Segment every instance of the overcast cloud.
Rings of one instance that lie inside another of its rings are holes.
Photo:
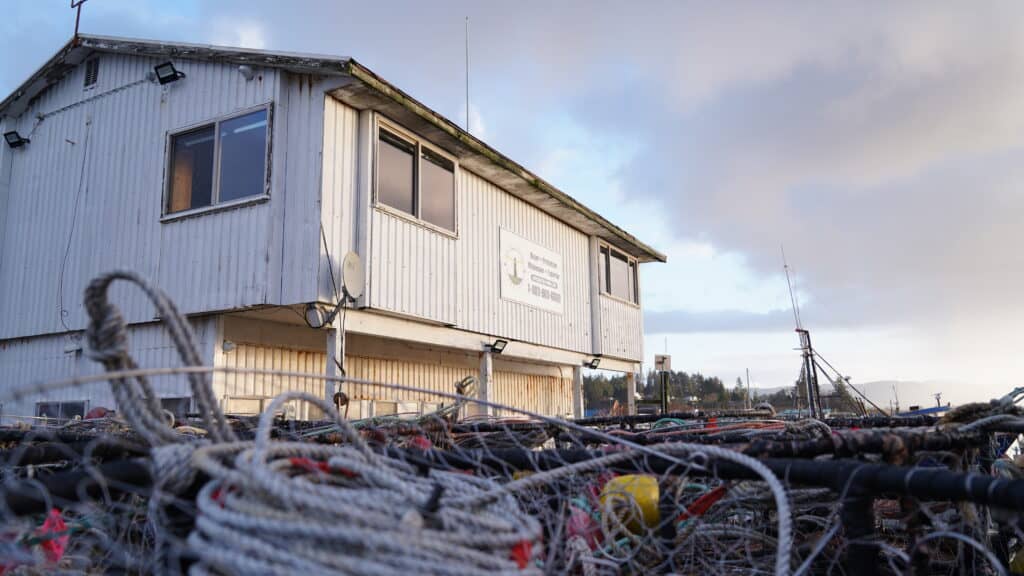
[[[788,302],[779,277],[781,244],[795,267],[806,319],[819,328],[849,334],[897,325],[920,336],[915,369],[934,365],[937,374],[903,374],[910,377],[962,376],[983,360],[1009,374],[1015,365],[1024,273],[1019,222],[1024,211],[1024,196],[1018,189],[1024,170],[1024,3],[720,2],[430,2],[279,2],[268,0],[169,3],[90,0],[83,18],[84,31],[351,55],[452,119],[464,121],[463,16],[471,16],[473,121],[488,142],[545,176],[650,242],[700,248],[731,259],[728,269],[739,285],[775,284],[780,290],[713,305],[715,286],[693,289],[708,272],[678,267],[702,259],[671,251],[668,268],[645,271],[648,333],[755,332],[791,329]],[[6,94],[70,35],[71,15],[63,1],[43,2],[17,2],[3,28],[7,39],[0,55],[0,85]],[[950,357],[936,352],[959,349],[950,342],[971,333],[999,339],[1000,357]]]

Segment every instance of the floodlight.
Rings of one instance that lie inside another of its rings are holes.
[[[171,61],[167,61],[154,67],[156,78],[159,84],[163,85],[174,82],[185,77],[184,73],[176,69]]]
[[[30,140],[21,136],[17,131],[9,131],[4,134],[4,138],[10,148],[18,148],[30,142]]]
[[[508,345],[508,341],[503,339],[496,339],[489,347],[492,352],[499,354],[501,354],[505,348]]]
[[[591,369],[597,369],[600,363],[600,358],[595,357],[589,361],[589,363],[584,364]]]

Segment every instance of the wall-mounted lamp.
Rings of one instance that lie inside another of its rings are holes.
[[[600,358],[594,357],[596,358],[591,359],[588,363],[585,363],[586,366],[591,369],[597,369],[600,363]]]
[[[247,65],[240,65],[238,68],[239,73],[243,76],[246,81],[249,81],[253,79],[255,75],[255,71],[251,66]]]
[[[30,140],[21,136],[17,131],[9,131],[4,134],[4,138],[9,147],[13,149],[18,148],[26,144],[30,143]]]
[[[174,82],[185,77],[184,73],[176,69],[171,61],[170,61],[154,66],[154,71],[157,81],[162,85]]]
[[[501,354],[508,344],[508,341],[503,339],[496,339],[493,343],[489,345],[490,351],[499,354]]]
[[[222,349],[224,353],[229,353],[237,349],[237,344],[230,340],[224,340],[222,343]]]

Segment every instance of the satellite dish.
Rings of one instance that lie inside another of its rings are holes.
[[[342,265],[342,289],[346,297],[352,300],[355,300],[361,297],[364,291],[365,283],[365,277],[363,265],[361,259],[357,253],[350,251],[345,255]]]

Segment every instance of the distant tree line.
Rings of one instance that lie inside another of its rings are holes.
[[[720,378],[704,376],[700,373],[689,373],[681,371],[670,371],[668,375],[670,396],[673,404],[688,404],[692,398],[697,400],[693,403],[705,408],[722,407],[743,402],[746,388],[738,378],[734,387],[729,390]],[[589,376],[584,376],[584,401],[588,408],[607,409],[616,400],[621,404],[626,402],[626,375],[607,376],[604,372]],[[657,402],[660,398],[660,373],[652,370],[647,372],[637,387],[641,402]]]

